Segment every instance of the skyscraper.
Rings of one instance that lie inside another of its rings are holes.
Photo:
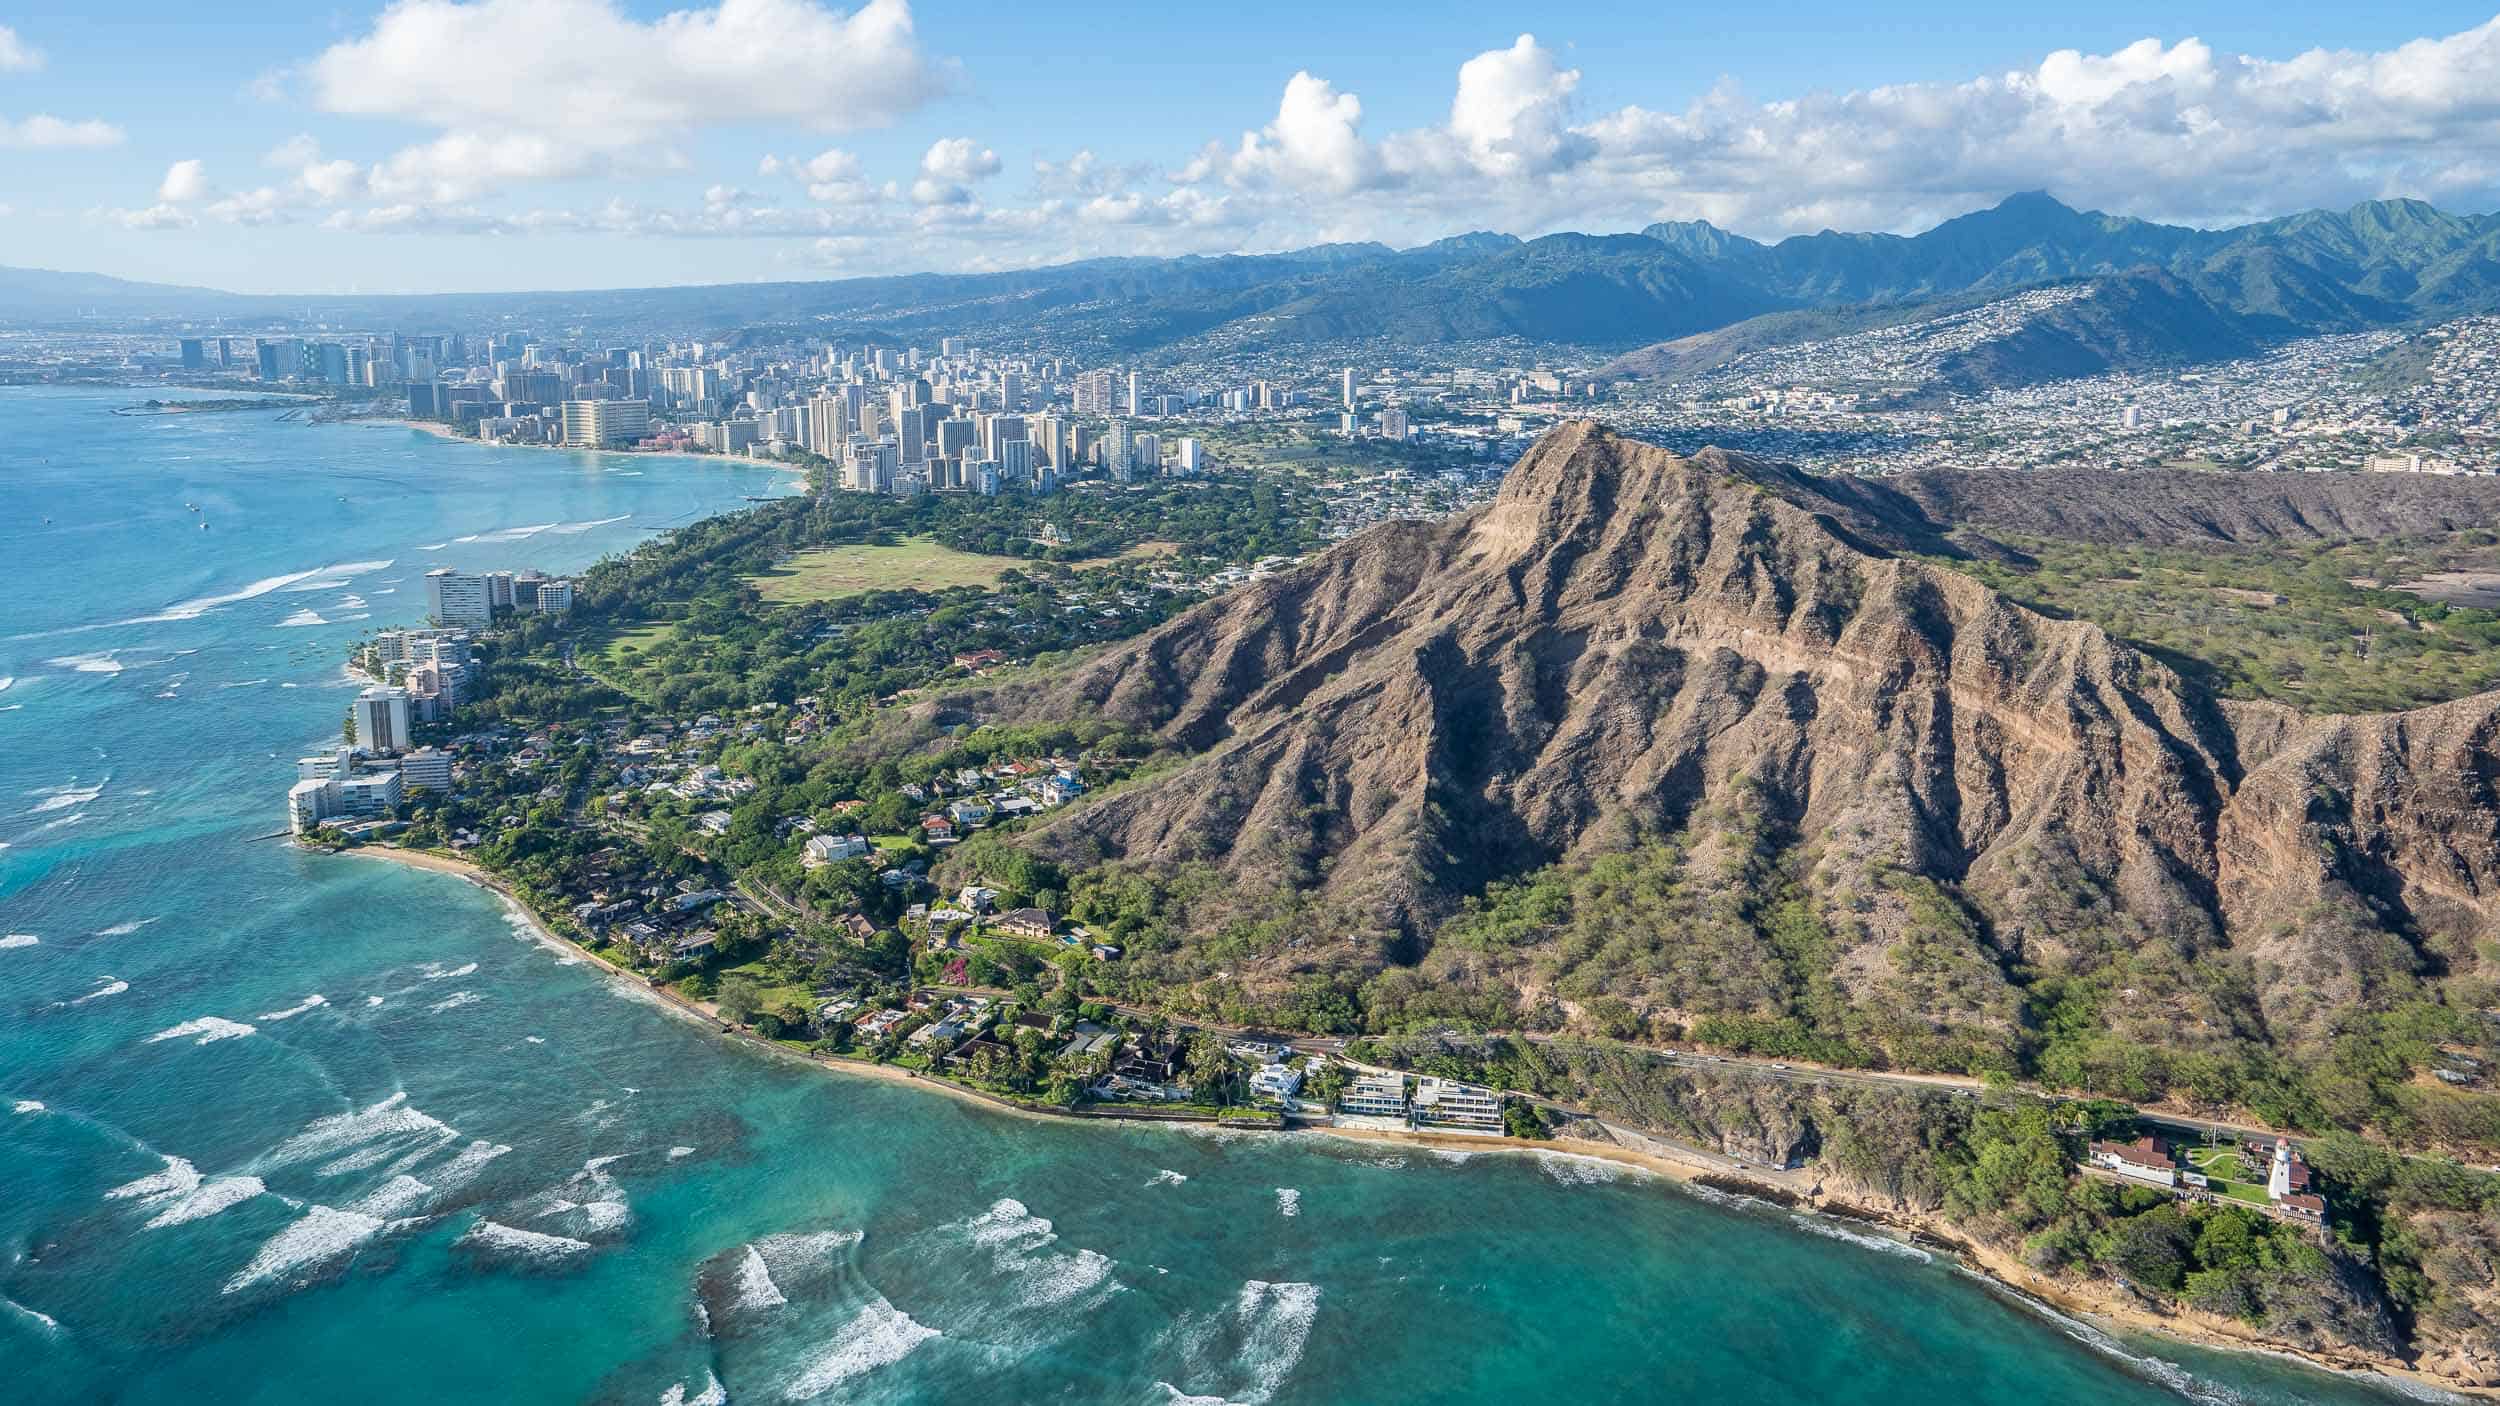
[[[1341,394],[1343,407],[1347,410],[1357,409],[1356,373],[1353,367],[1343,368],[1341,376]]]
[[[407,750],[411,744],[410,695],[405,688],[378,686],[363,691],[354,702],[354,727],[357,745],[367,751],[379,754],[394,753]]]
[[[434,624],[484,627],[492,624],[492,608],[489,582],[485,576],[460,573],[448,568],[438,568],[425,574],[428,614]]]

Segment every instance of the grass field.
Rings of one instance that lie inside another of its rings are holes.
[[[871,590],[938,589],[992,584],[1004,572],[1029,565],[1017,559],[960,552],[924,537],[910,537],[889,545],[856,544],[814,549],[799,553],[781,566],[751,578],[763,599],[774,604],[793,604],[834,599]]]

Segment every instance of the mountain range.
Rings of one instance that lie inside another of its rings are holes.
[[[2483,974],[2500,927],[2500,693],[2386,716],[2320,716],[2224,699],[2087,622],[2042,616],[1919,554],[2003,551],[1988,531],[2042,527],[2039,487],[1831,479],[1712,449],[1685,458],[1581,422],[1550,432],[1519,462],[1490,506],[1445,519],[1379,525],[1292,572],[1220,597],[1063,675],[966,704],[999,719],[1107,718],[1160,736],[1188,760],[1042,824],[1025,842],[1070,868],[1156,876],[1165,910],[1132,940],[1141,972],[1277,992],[1305,979],[1364,981],[1487,1023],[1604,1021],[1609,1010],[1656,1030],[1708,1021],[1797,1023],[1871,1061],[1964,1068],[2012,1049],[2053,1001],[2095,991],[2102,1025],[2141,1048],[2321,1049],[2344,1019]],[[2133,475],[2072,506],[2070,528],[2151,540],[2216,541],[2489,521],[2500,491],[2482,482],[2388,503],[2359,482],[2263,484],[2237,500],[2185,475]]]
[[[30,270],[0,270],[0,315],[24,321],[92,313],[269,322],[310,316],[413,331],[448,330],[507,316],[617,331],[663,328],[716,334],[792,324],[897,340],[1039,332],[1141,361],[1220,346],[1283,347],[1360,338],[1421,345],[1508,337],[1634,355],[1614,364],[1618,375],[1670,374],[1719,348],[1678,343],[1704,333],[1743,346],[1880,324],[2059,280],[2090,280],[2090,297],[2070,304],[2034,348],[2013,347],[2007,368],[1972,367],[1972,379],[2002,378],[2044,358],[2062,374],[2126,362],[2209,359],[2296,334],[2399,325],[2500,307],[2500,215],[2453,215],[2416,200],[2384,200],[2213,231],[2071,209],[2046,195],[2030,192],[1911,236],[1826,231],[1766,244],[1696,221],[1657,224],[1635,234],[1463,235],[1413,249],[1346,243],[1264,255],[1093,260],[1023,271],[559,293],[296,297],[235,294]]]

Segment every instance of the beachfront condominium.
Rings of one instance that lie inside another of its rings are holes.
[[[437,568],[425,574],[429,618],[438,626],[468,626],[482,628],[492,625],[493,612],[490,582],[486,576],[461,573],[448,568]]]
[[[649,400],[569,400],[562,403],[562,428],[566,447],[596,448],[628,443],[648,436],[651,428],[651,413]]]
[[[365,751],[379,755],[407,751],[411,743],[411,695],[407,689],[387,685],[365,689],[354,702],[354,729],[357,745]]]
[[[1409,1112],[1404,1076],[1396,1074],[1365,1074],[1356,1075],[1341,1092],[1338,1102],[1338,1112],[1358,1116],[1403,1119]]]
[[[1418,1079],[1412,1105],[1415,1121],[1421,1125],[1463,1131],[1500,1133],[1505,1127],[1499,1097],[1491,1089],[1433,1077]]]

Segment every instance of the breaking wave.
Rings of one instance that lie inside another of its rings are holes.
[[[814,1352],[807,1364],[786,1383],[784,1395],[790,1401],[810,1401],[848,1380],[901,1360],[925,1342],[940,1335],[938,1331],[921,1324],[880,1296],[871,1301],[828,1342]]]
[[[191,1038],[197,1046],[256,1034],[255,1026],[218,1017],[203,1017],[186,1021],[150,1036],[144,1043],[154,1043],[176,1039]]]
[[[317,1266],[349,1254],[393,1224],[380,1217],[319,1205],[310,1205],[304,1215],[264,1243],[251,1262],[226,1282],[222,1291],[228,1294],[275,1279],[294,1270]]]
[[[40,939],[37,935],[25,933],[11,933],[0,937],[0,950],[20,949],[40,945]]]
[[[318,1008],[327,1004],[326,998],[317,993],[292,1006],[281,1010],[263,1013],[258,1019],[268,1022],[284,1021]]]
[[[490,1220],[480,1219],[454,1243],[458,1246],[504,1253],[542,1264],[561,1262],[592,1248],[588,1242],[560,1235],[516,1229]]]
[[[1297,1217],[1300,1209],[1300,1193],[1298,1189],[1280,1187],[1275,1189],[1278,1215],[1285,1217]]]

